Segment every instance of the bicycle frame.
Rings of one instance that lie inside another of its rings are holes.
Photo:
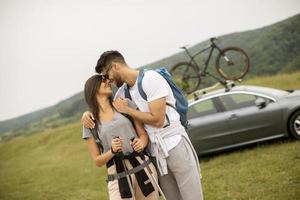
[[[206,71],[212,55],[215,49],[217,49],[221,54],[222,50],[214,43],[215,38],[212,38],[210,39],[211,43],[208,47],[205,48],[194,55],[192,56],[188,50],[187,48],[184,48],[185,51],[190,58],[189,64],[195,64],[199,71],[198,70],[198,75],[200,78],[202,74],[202,76],[208,75],[212,77],[222,84],[224,85],[226,82],[223,80],[215,76],[207,71]],[[205,66],[203,70],[202,71],[200,67],[197,63],[194,58],[204,52],[208,50],[209,50],[210,48],[210,51],[207,60],[205,62]],[[187,67],[186,71],[188,69]]]
[[[187,46],[179,47],[184,50],[190,59],[187,61],[180,62],[174,65],[171,69],[171,74],[176,75],[176,79],[184,83],[184,87],[188,92],[192,92],[196,90],[202,82],[202,78],[209,76],[213,78],[226,87],[229,80],[237,80],[244,77],[249,70],[250,65],[248,56],[243,49],[236,47],[232,46],[221,49],[215,42],[218,38],[210,38],[209,40],[210,42],[208,46],[193,54],[188,50]],[[216,74],[213,70],[212,74],[208,69],[209,63],[213,56],[215,49],[217,50],[217,54],[215,58],[214,57],[215,63]],[[237,75],[233,74],[228,74],[226,71],[227,68],[234,68],[227,72],[237,71]],[[199,57],[200,63],[195,58],[201,54],[206,51],[209,51],[209,53],[205,53],[204,56]],[[233,66],[239,66],[240,70]],[[233,56],[231,52],[234,52]],[[234,58],[238,57],[238,59]],[[202,65],[205,64],[205,66]]]
[[[207,47],[200,51],[194,55],[192,56],[188,50],[187,48],[184,48],[185,51],[191,60],[189,62],[190,65],[192,63],[196,65],[199,70],[199,73],[201,73],[201,69],[199,65],[197,63],[194,58],[204,52],[210,49],[209,55],[206,61],[205,62],[205,66],[203,70],[204,73],[206,73],[207,68],[210,61],[212,55],[215,49],[217,49],[220,53],[221,51],[221,49],[216,45],[212,39],[211,40],[211,44]]]

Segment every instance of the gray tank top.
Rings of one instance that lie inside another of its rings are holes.
[[[105,121],[101,120],[101,124],[99,124],[98,129],[98,133],[99,137],[102,142],[103,146],[103,151],[106,152],[111,149],[111,142],[113,138],[118,136],[119,137],[124,140],[123,141],[123,146],[122,150],[125,155],[129,154],[129,153],[133,152],[133,149],[130,144],[132,138],[137,137],[136,131],[135,130],[131,122],[131,121],[121,114],[115,111],[114,114],[113,119],[110,121]],[[89,138],[93,138],[93,136],[90,130],[90,129],[83,127],[83,131],[82,138],[85,139]]]

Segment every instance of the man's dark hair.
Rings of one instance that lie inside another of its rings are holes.
[[[117,62],[125,64],[125,60],[121,53],[118,53],[120,52],[113,50],[109,50],[111,51],[106,51],[103,53],[101,55],[97,62],[97,64],[95,68],[95,70],[97,73],[101,73],[103,70],[104,69],[110,66],[111,66],[112,62]]]

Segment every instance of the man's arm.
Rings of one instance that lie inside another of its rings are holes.
[[[149,108],[149,112],[142,112],[138,110],[128,107],[128,100],[120,98],[119,98],[113,102],[113,105],[117,111],[122,113],[127,114],[140,121],[145,124],[151,125],[156,127],[159,128],[163,127],[165,119],[166,105],[166,97],[164,97],[148,102]]]
[[[93,128],[95,127],[94,118],[93,114],[90,112],[89,111],[85,111],[82,116],[81,121],[81,122],[85,128]]]
[[[95,121],[93,114],[89,111],[85,111],[82,116],[81,121],[81,122],[85,128],[94,128],[95,126],[94,119]],[[115,99],[119,97],[123,98],[124,96],[124,90],[125,84],[119,88],[114,96],[114,100]]]

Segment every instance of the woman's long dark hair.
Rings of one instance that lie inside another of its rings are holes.
[[[103,76],[101,75],[94,75],[88,79],[85,84],[84,88],[84,92],[85,100],[87,104],[95,119],[96,127],[98,127],[98,123],[100,123],[100,119],[99,116],[101,108],[99,106],[97,99],[97,91],[99,90],[101,83],[103,80]],[[110,102],[112,105],[112,98],[110,98]]]

